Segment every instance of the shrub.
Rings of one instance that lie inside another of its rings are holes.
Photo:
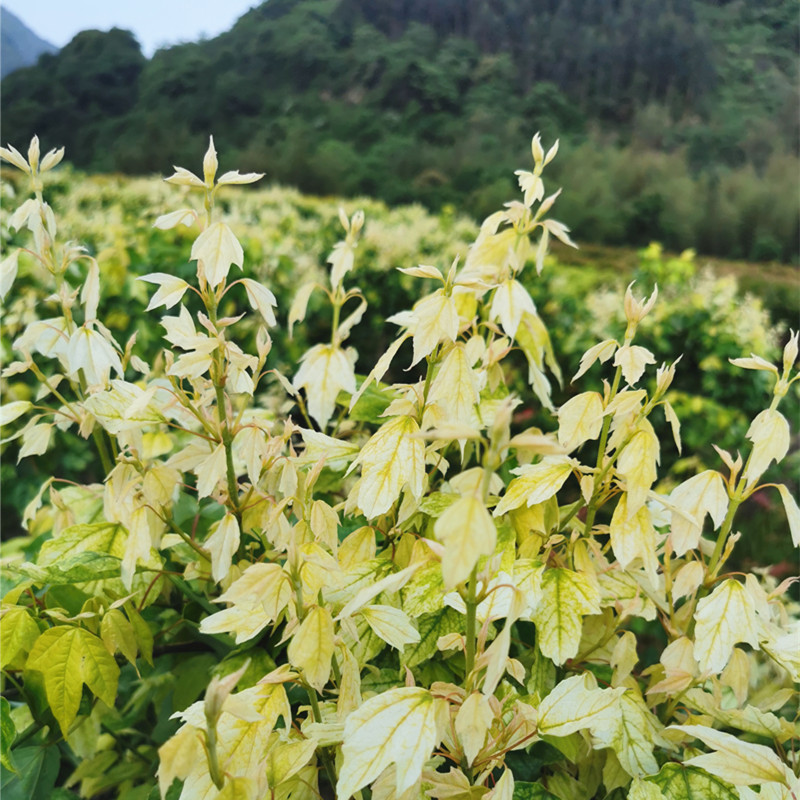
[[[219,171],[212,140],[200,176],[180,168],[166,181],[202,194],[204,212],[181,206],[156,220],[159,231],[188,226],[196,280],[161,271],[145,276],[169,346],[150,364],[138,355],[134,339],[121,346],[97,317],[102,283],[96,260],[72,244],[62,244],[40,179],[63,155],[1,149],[0,155],[29,176],[34,194],[12,216],[12,226],[30,230],[33,262],[52,292],[15,341],[5,377],[31,372],[40,384],[34,396],[4,404],[2,420],[21,441],[20,459],[46,455],[55,426],[77,447],[90,438],[105,471],[104,483],[81,485],[51,476],[24,514],[29,535],[5,544],[2,620],[2,763],[5,791],[42,798],[77,785],[81,796],[251,798],[373,797],[600,798],[790,798],[800,791],[793,758],[797,707],[796,609],[786,595],[790,581],[725,571],[738,537],[737,510],[755,492],[776,491],[785,506],[795,544],[800,543],[800,510],[785,486],[760,484],[762,472],[787,454],[790,427],[777,407],[797,379],[798,336],[790,337],[779,368],[757,356],[735,358],[735,366],[766,374],[772,396],[752,421],[736,457],[719,448],[720,469],[705,469],[664,493],[658,485],[660,451],[681,446],[680,425],[666,395],[681,365],[661,365],[649,390],[640,387],[656,358],[638,341],[657,300],[623,296],[624,329],[586,350],[573,382],[599,361],[611,376],[554,409],[549,382],[560,377],[547,331],[519,277],[530,258],[541,273],[550,236],[571,244],[566,227],[547,216],[557,195],[545,196],[542,172],[558,148],[544,152],[538,136],[532,141],[533,170],[518,172],[523,198],[486,219],[463,264],[403,268],[433,290],[387,321],[401,330],[364,379],[357,377],[349,338],[366,311],[364,293],[350,284],[365,215],[340,215],[345,237],[331,248],[329,278],[300,286],[288,314],[289,329],[303,322],[314,292],[331,306],[330,338],[309,348],[287,376],[269,364],[276,298],[264,284],[230,271],[244,266],[244,251],[219,209],[228,186],[255,182],[261,175]],[[389,385],[381,382],[406,341],[421,377]],[[507,355],[518,349],[526,361],[533,400],[512,394]],[[537,406],[555,412],[552,433],[514,423]],[[247,313],[256,326],[254,353],[239,347],[234,337]],[[2,260],[2,296],[13,286],[20,250]],[[675,442],[658,440],[650,417],[664,414]]]

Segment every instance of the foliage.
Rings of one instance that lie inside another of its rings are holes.
[[[16,339],[5,377],[32,372],[40,385],[34,397],[3,404],[2,421],[21,442],[20,459],[47,455],[54,427],[63,428],[75,448],[91,437],[106,479],[86,486],[51,476],[24,515],[29,534],[4,546],[1,630],[3,791],[38,798],[75,788],[83,797],[348,798],[368,789],[373,797],[599,798],[790,797],[796,795],[797,611],[785,581],[725,569],[740,534],[735,528],[738,508],[758,491],[773,490],[783,503],[795,545],[800,545],[800,509],[784,485],[761,484],[765,469],[787,456],[790,431],[779,405],[797,381],[798,334],[785,345],[778,367],[759,356],[737,357],[733,366],[767,374],[766,408],[755,415],[736,456],[718,448],[721,467],[701,470],[666,491],[659,481],[660,451],[681,446],[680,425],[667,395],[681,364],[663,364],[644,388],[656,358],[640,339],[657,309],[657,291],[640,301],[629,287],[622,299],[625,327],[584,352],[574,378],[586,389],[555,409],[550,386],[560,375],[546,327],[520,277],[527,266],[542,274],[551,236],[570,246],[569,229],[547,215],[558,195],[546,196],[542,175],[558,148],[544,150],[537,134],[532,143],[533,168],[517,171],[523,198],[486,219],[462,264],[401,268],[431,291],[388,320],[400,331],[365,377],[356,374],[350,336],[365,315],[364,294],[350,282],[358,272],[364,213],[339,214],[343,235],[330,249],[327,280],[299,284],[288,314],[290,327],[303,324],[314,294],[331,306],[329,339],[310,347],[286,374],[270,363],[276,299],[264,283],[250,277],[244,251],[224,211],[228,187],[258,181],[259,173],[220,172],[212,140],[203,160],[202,177],[180,168],[166,182],[200,193],[202,212],[180,200],[154,223],[160,232],[188,227],[184,258],[196,262],[196,274],[148,273],[149,311],[161,308],[167,348],[152,362],[138,355],[135,336],[122,347],[98,316],[103,282],[96,260],[72,242],[63,243],[41,180],[64,153],[0,149],[1,156],[29,176],[33,195],[11,216],[12,227],[29,230],[28,250],[50,290]],[[551,408],[554,431],[516,427],[515,410]],[[406,354],[421,373],[409,381],[384,383],[390,363]],[[516,350],[526,358],[529,385],[521,396],[510,390]],[[21,251],[15,249],[2,261],[2,296],[12,291]],[[256,330],[252,353],[235,341],[247,317]],[[664,414],[673,431],[660,441],[649,418]],[[597,361],[606,366],[611,382],[583,378]]]
[[[148,174],[202,156],[197,141],[214,124],[220,142],[248,169],[269,162],[273,178],[311,193],[377,196],[392,204],[416,201],[435,209],[452,202],[481,219],[512,196],[511,172],[525,153],[529,128],[567,133],[572,146],[555,168],[554,179],[570,188],[561,213],[589,241],[643,245],[655,238],[676,250],[688,247],[733,258],[796,261],[798,237],[797,158],[798,118],[796,14],[793,0],[622,0],[610,4],[584,0],[552,0],[531,5],[530,0],[431,0],[377,4],[363,0],[272,0],[248,11],[231,30],[212,40],[162,49],[146,62],[130,33],[83,31],[58,54],[3,80],[2,108],[5,133],[17,141],[37,133],[65,146],[78,167]]]

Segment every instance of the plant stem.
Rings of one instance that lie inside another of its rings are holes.
[[[334,767],[328,749],[320,746],[319,751],[320,759],[322,762],[325,773],[332,790],[335,791],[336,787],[336,776]],[[322,723],[322,717],[316,691],[312,687],[307,687],[307,693],[311,706],[314,719],[317,723]]]
[[[465,669],[468,687],[471,687],[472,682],[471,675],[474,669],[475,663],[477,630],[476,629],[476,619],[477,601],[476,597],[477,585],[477,563],[473,568],[472,572],[468,580],[466,604],[466,628],[465,659]]]
[[[597,509],[596,501],[599,487],[607,472],[607,468],[602,470],[610,427],[611,417],[607,415],[604,419],[600,437],[595,476],[592,494],[588,507],[584,531],[585,536],[589,535],[593,526]],[[615,397],[618,391],[622,373],[621,366],[617,366],[614,376],[609,397],[609,402]]]

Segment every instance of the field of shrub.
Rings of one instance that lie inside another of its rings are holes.
[[[83,175],[58,166],[61,153],[3,149],[2,259],[2,614],[0,624],[3,798],[262,798],[562,800],[798,799],[798,603],[790,573],[800,536],[797,490],[797,334],[733,278],[700,265],[691,251],[673,257],[652,243],[628,266],[583,264],[558,213],[560,198],[545,175],[558,147],[545,150],[537,136],[518,174],[520,193],[479,225],[455,214],[251,187],[263,176],[220,170],[213,140],[198,170],[179,169],[166,181]]]

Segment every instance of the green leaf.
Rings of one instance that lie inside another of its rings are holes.
[[[60,768],[61,755],[57,747],[30,746],[20,748],[13,753],[18,772],[12,774],[0,766],[0,784],[3,800],[50,800]]]
[[[443,609],[444,584],[440,562],[431,561],[417,571],[402,590],[402,608],[412,617],[418,617]]]
[[[74,558],[76,572],[93,558],[106,559],[110,557],[121,562],[125,555],[128,533],[120,523],[99,522],[99,523],[73,525],[63,531],[57,538],[46,541],[42,546],[36,566],[54,568],[59,564],[70,564]],[[109,591],[119,596],[127,595],[128,591],[119,577],[110,574],[111,559],[96,562],[104,565],[105,574],[92,571],[83,582],[61,580],[61,583],[74,583],[91,595],[96,595],[102,590]],[[137,573],[134,577],[132,590],[142,597],[152,579],[152,575]],[[155,551],[151,549],[149,558],[140,560],[140,565],[155,571],[161,568],[162,560]],[[158,595],[161,587],[157,584],[150,593],[154,600]]]
[[[124,556],[127,533],[124,527],[117,523],[100,522],[100,523],[74,525],[67,528],[56,538],[46,541],[42,546],[38,560],[38,566],[46,566],[85,552],[113,556],[121,560]]]
[[[374,384],[370,384],[366,390],[362,393],[349,413],[349,418],[353,420],[381,424],[385,421],[381,416],[394,398],[395,394],[390,388],[380,388]],[[337,398],[337,403],[345,407],[350,403],[350,395],[344,392],[340,392]],[[363,380],[357,375],[359,386]]]
[[[26,655],[33,647],[40,634],[39,628],[35,621],[25,608],[16,606],[7,610],[0,619],[0,669],[14,661],[18,655]]]
[[[116,557],[94,552],[85,551],[59,560],[49,566],[43,567],[31,564],[22,565],[21,570],[37,585],[49,584],[58,585],[85,583],[103,579],[119,577],[120,573],[120,559]]]
[[[657,785],[667,800],[738,800],[738,794],[735,789],[725,782],[697,767],[685,767],[676,763],[668,763],[663,766],[658,774],[649,780]]]
[[[515,781],[513,795],[513,800],[557,800],[556,796],[549,792],[541,785],[537,783],[532,783],[519,781]]]
[[[455,501],[459,499],[459,494],[452,492],[448,493],[434,492],[425,497],[420,503],[417,510],[432,517],[437,518],[452,505]]]
[[[152,653],[153,649],[153,636],[148,624],[134,606],[133,603],[127,602],[125,606],[126,613],[133,629],[139,653],[145,660],[148,664],[153,665]]]
[[[462,628],[462,617],[456,610],[449,607],[446,607],[438,611],[420,616],[416,621],[421,641],[406,646],[401,657],[401,662],[404,666],[413,667],[431,659],[437,651],[437,642],[439,637],[451,633],[460,632]]]
[[[117,650],[131,663],[135,665],[137,650],[136,634],[131,623],[119,609],[113,607],[104,615],[101,625],[101,637],[110,654],[114,655]]]
[[[40,636],[33,648],[26,664],[26,669],[41,672],[44,678],[48,703],[65,736],[77,714],[80,703],[83,683],[87,685],[91,691],[107,705],[113,706],[116,695],[119,669],[114,659],[108,652],[100,639],[84,629],[57,625]]]
[[[11,714],[10,705],[6,698],[0,696],[0,763],[4,767],[12,772],[17,772],[12,760],[10,750],[12,744],[16,737],[16,729]]]

